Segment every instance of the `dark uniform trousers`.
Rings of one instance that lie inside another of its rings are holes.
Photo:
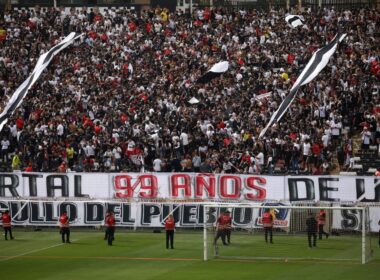
[[[270,243],[273,243],[273,227],[264,227],[265,235],[265,241],[268,242],[268,234],[269,232],[270,239]]]
[[[226,240],[226,231],[223,229],[218,229],[217,232],[216,236],[214,240],[214,245],[216,245],[218,239],[221,237],[222,241],[223,244],[226,245],[227,245]]]
[[[323,233],[326,237],[327,239],[329,235],[329,234],[324,231],[324,224],[320,224],[318,225],[319,231],[318,229],[319,235],[319,239],[321,240],[322,238]]]
[[[114,240],[115,227],[110,227],[112,226],[108,227],[107,228],[106,233],[108,244],[109,245],[111,246],[112,245],[112,241]]]
[[[312,246],[312,244],[315,248],[316,247],[316,243],[317,235],[315,231],[309,231],[307,232],[308,238],[308,242],[310,249]],[[313,238],[313,244],[312,242],[312,236]]]
[[[227,228],[225,231],[227,239],[227,242],[230,243],[231,232],[231,228]]]
[[[171,249],[174,249],[174,230],[166,230],[166,246],[167,250],[169,247],[169,243],[170,241],[170,245]]]
[[[62,242],[65,243],[65,242],[68,243],[70,242],[70,229],[67,227],[62,227],[60,230],[61,235],[62,239]],[[65,235],[66,237],[66,242],[65,239]]]
[[[9,231],[10,239],[13,239],[12,233],[12,229],[9,225],[9,227],[4,227],[5,239],[6,240],[8,240],[8,233]]]

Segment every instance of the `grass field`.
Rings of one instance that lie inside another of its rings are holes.
[[[339,261],[293,260],[291,257],[330,258],[351,258],[355,256],[359,257],[360,251],[357,238],[339,237],[333,237],[319,243],[316,249],[308,249],[306,245],[306,237],[300,236],[293,237],[281,236],[275,236],[274,244],[270,245],[264,244],[262,236],[254,236],[232,235],[232,245],[226,247],[219,246],[220,255],[265,257],[269,256],[290,257],[285,263],[284,259],[273,260],[215,259],[203,261],[202,231],[191,233],[178,232],[175,236],[175,250],[167,250],[165,246],[164,233],[134,232],[119,229],[116,233],[114,246],[107,246],[102,231],[73,231],[71,237],[73,244],[61,244],[58,232],[51,231],[29,232],[19,230],[14,232],[15,240],[10,241],[0,240],[0,278],[9,280],[18,279],[52,279],[56,280],[85,279],[185,279],[261,279],[324,279],[379,279],[380,261],[380,250],[376,237],[372,240],[374,252],[373,260],[369,263],[361,266],[358,261]]]

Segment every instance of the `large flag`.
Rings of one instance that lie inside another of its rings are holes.
[[[204,74],[204,75],[197,79],[196,83],[207,83],[211,81],[213,79],[221,75],[227,71],[229,66],[229,64],[227,61],[223,61],[213,65],[209,71]]]
[[[3,126],[7,123],[8,119],[16,109],[20,105],[27,94],[29,90],[38,79],[44,70],[49,64],[56,54],[57,54],[71,44],[78,38],[83,35],[76,36],[76,32],[72,32],[65,38],[59,43],[53,47],[47,52],[40,56],[34,69],[32,73],[16,90],[8,102],[2,113],[0,115],[0,131],[2,130]]]
[[[286,22],[293,28],[295,28],[303,25],[305,21],[304,22],[304,17],[301,15],[289,15],[285,17]]]
[[[289,107],[295,98],[298,90],[301,86],[306,84],[313,80],[322,70],[327,64],[330,58],[336,50],[338,43],[342,41],[345,38],[346,34],[337,34],[332,41],[322,48],[317,50],[313,55],[306,66],[301,73],[292,87],[289,94],[285,98],[276,111],[272,116],[266,127],[260,132],[259,138],[265,135],[268,128],[272,126],[275,122],[279,122],[282,117],[286,112]]]

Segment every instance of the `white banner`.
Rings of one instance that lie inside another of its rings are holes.
[[[202,200],[254,201],[258,202],[273,201],[288,201],[292,202],[317,201],[336,203],[351,202],[380,203],[380,178],[376,177],[336,176],[269,176],[251,175],[176,173],[59,173],[0,173],[0,197],[16,198],[20,197],[27,198],[55,198],[59,197],[68,198],[113,199],[117,198],[126,199],[139,199]]]
[[[5,200],[30,199],[37,202],[30,202],[21,210],[21,202],[13,202],[9,205],[12,209],[13,217],[20,210],[19,224],[51,225],[55,223],[60,207],[70,207],[63,203],[73,204],[76,211],[77,218],[73,224],[83,226],[100,223],[104,217],[104,212],[109,204],[116,204],[121,216],[120,225],[149,226],[161,226],[162,216],[168,207],[172,207],[170,203],[164,207],[164,201],[178,202],[185,218],[178,218],[182,226],[201,226],[200,215],[201,207],[196,203],[211,201],[270,203],[277,202],[297,203],[308,202],[321,202],[334,204],[357,203],[380,206],[380,177],[332,176],[269,176],[234,174],[159,173],[16,173],[0,173],[0,202],[9,203]],[[238,227],[261,227],[259,214],[253,211],[241,216],[235,213],[234,222]],[[342,213],[342,217],[334,220],[334,228],[353,227],[353,216],[349,213]],[[370,207],[371,231],[379,231],[378,222],[380,218],[380,207]],[[289,222],[289,215],[282,215],[275,223],[278,227],[286,227]],[[137,206],[136,202],[142,200],[147,201],[159,206],[149,208]],[[100,221],[88,215],[92,207],[97,207]],[[71,202],[40,202],[45,199],[64,199]],[[91,203],[100,203],[99,206],[91,206]],[[341,220],[347,223],[342,227]],[[146,213],[152,210],[154,215]]]
[[[116,223],[117,226],[132,227],[163,227],[163,222],[170,213],[175,217],[177,227],[203,227],[204,211],[203,205],[199,203],[184,203],[180,204],[164,203],[142,203],[132,202],[132,203],[112,201],[34,201],[0,200],[0,209],[9,209],[12,219],[12,225],[54,226],[58,224],[58,219],[61,214],[66,211],[70,219],[70,226],[98,226],[104,224],[105,214],[107,210],[111,210],[115,213]],[[234,208],[230,209],[232,220],[232,226],[240,228],[262,228],[261,218],[263,213],[263,209],[253,208]],[[275,212],[274,227],[284,228],[290,225],[290,209],[279,209]],[[220,214],[226,208],[212,208],[206,216],[207,221],[210,225],[215,223]],[[272,209],[276,209],[276,205],[283,205],[285,204],[271,203],[266,205]]]
[[[358,231],[362,230],[362,211],[348,209],[346,210],[338,210],[340,211],[334,210],[333,213],[333,218],[332,229],[340,229]],[[367,225],[368,222],[371,232],[380,232],[379,220],[380,222],[380,206],[375,207],[369,207],[369,214],[365,217]]]
[[[12,225],[35,226],[57,226],[59,217],[65,210],[70,218],[70,226],[99,226],[103,225],[106,211],[111,210],[115,213],[116,225],[123,227],[163,227],[165,218],[170,214],[173,214],[177,227],[184,227],[199,228],[203,227],[204,212],[202,203],[148,203],[108,201],[34,201],[0,200],[0,210],[9,210],[12,218]],[[291,214],[291,209],[281,208],[276,207],[290,204],[274,203],[262,203],[268,208],[208,208],[211,210],[206,214],[207,224],[215,226],[216,221],[222,211],[227,209],[230,210],[232,219],[232,227],[251,229],[262,228],[262,218],[264,209],[273,209],[275,214],[274,225],[275,228],[286,228],[290,227]],[[351,231],[361,231],[362,227],[362,222],[361,211],[350,209],[345,210],[333,210],[332,223],[332,229],[346,230]],[[372,232],[379,232],[379,227],[378,222],[380,219],[380,207],[370,207],[369,216],[365,218],[370,222],[370,228]],[[302,223],[298,217],[294,224]]]

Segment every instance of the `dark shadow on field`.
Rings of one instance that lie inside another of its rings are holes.
[[[7,243],[17,243],[28,242],[28,240],[26,239],[17,239],[16,237],[12,240],[6,240],[2,239],[0,240],[1,244],[2,242]]]

